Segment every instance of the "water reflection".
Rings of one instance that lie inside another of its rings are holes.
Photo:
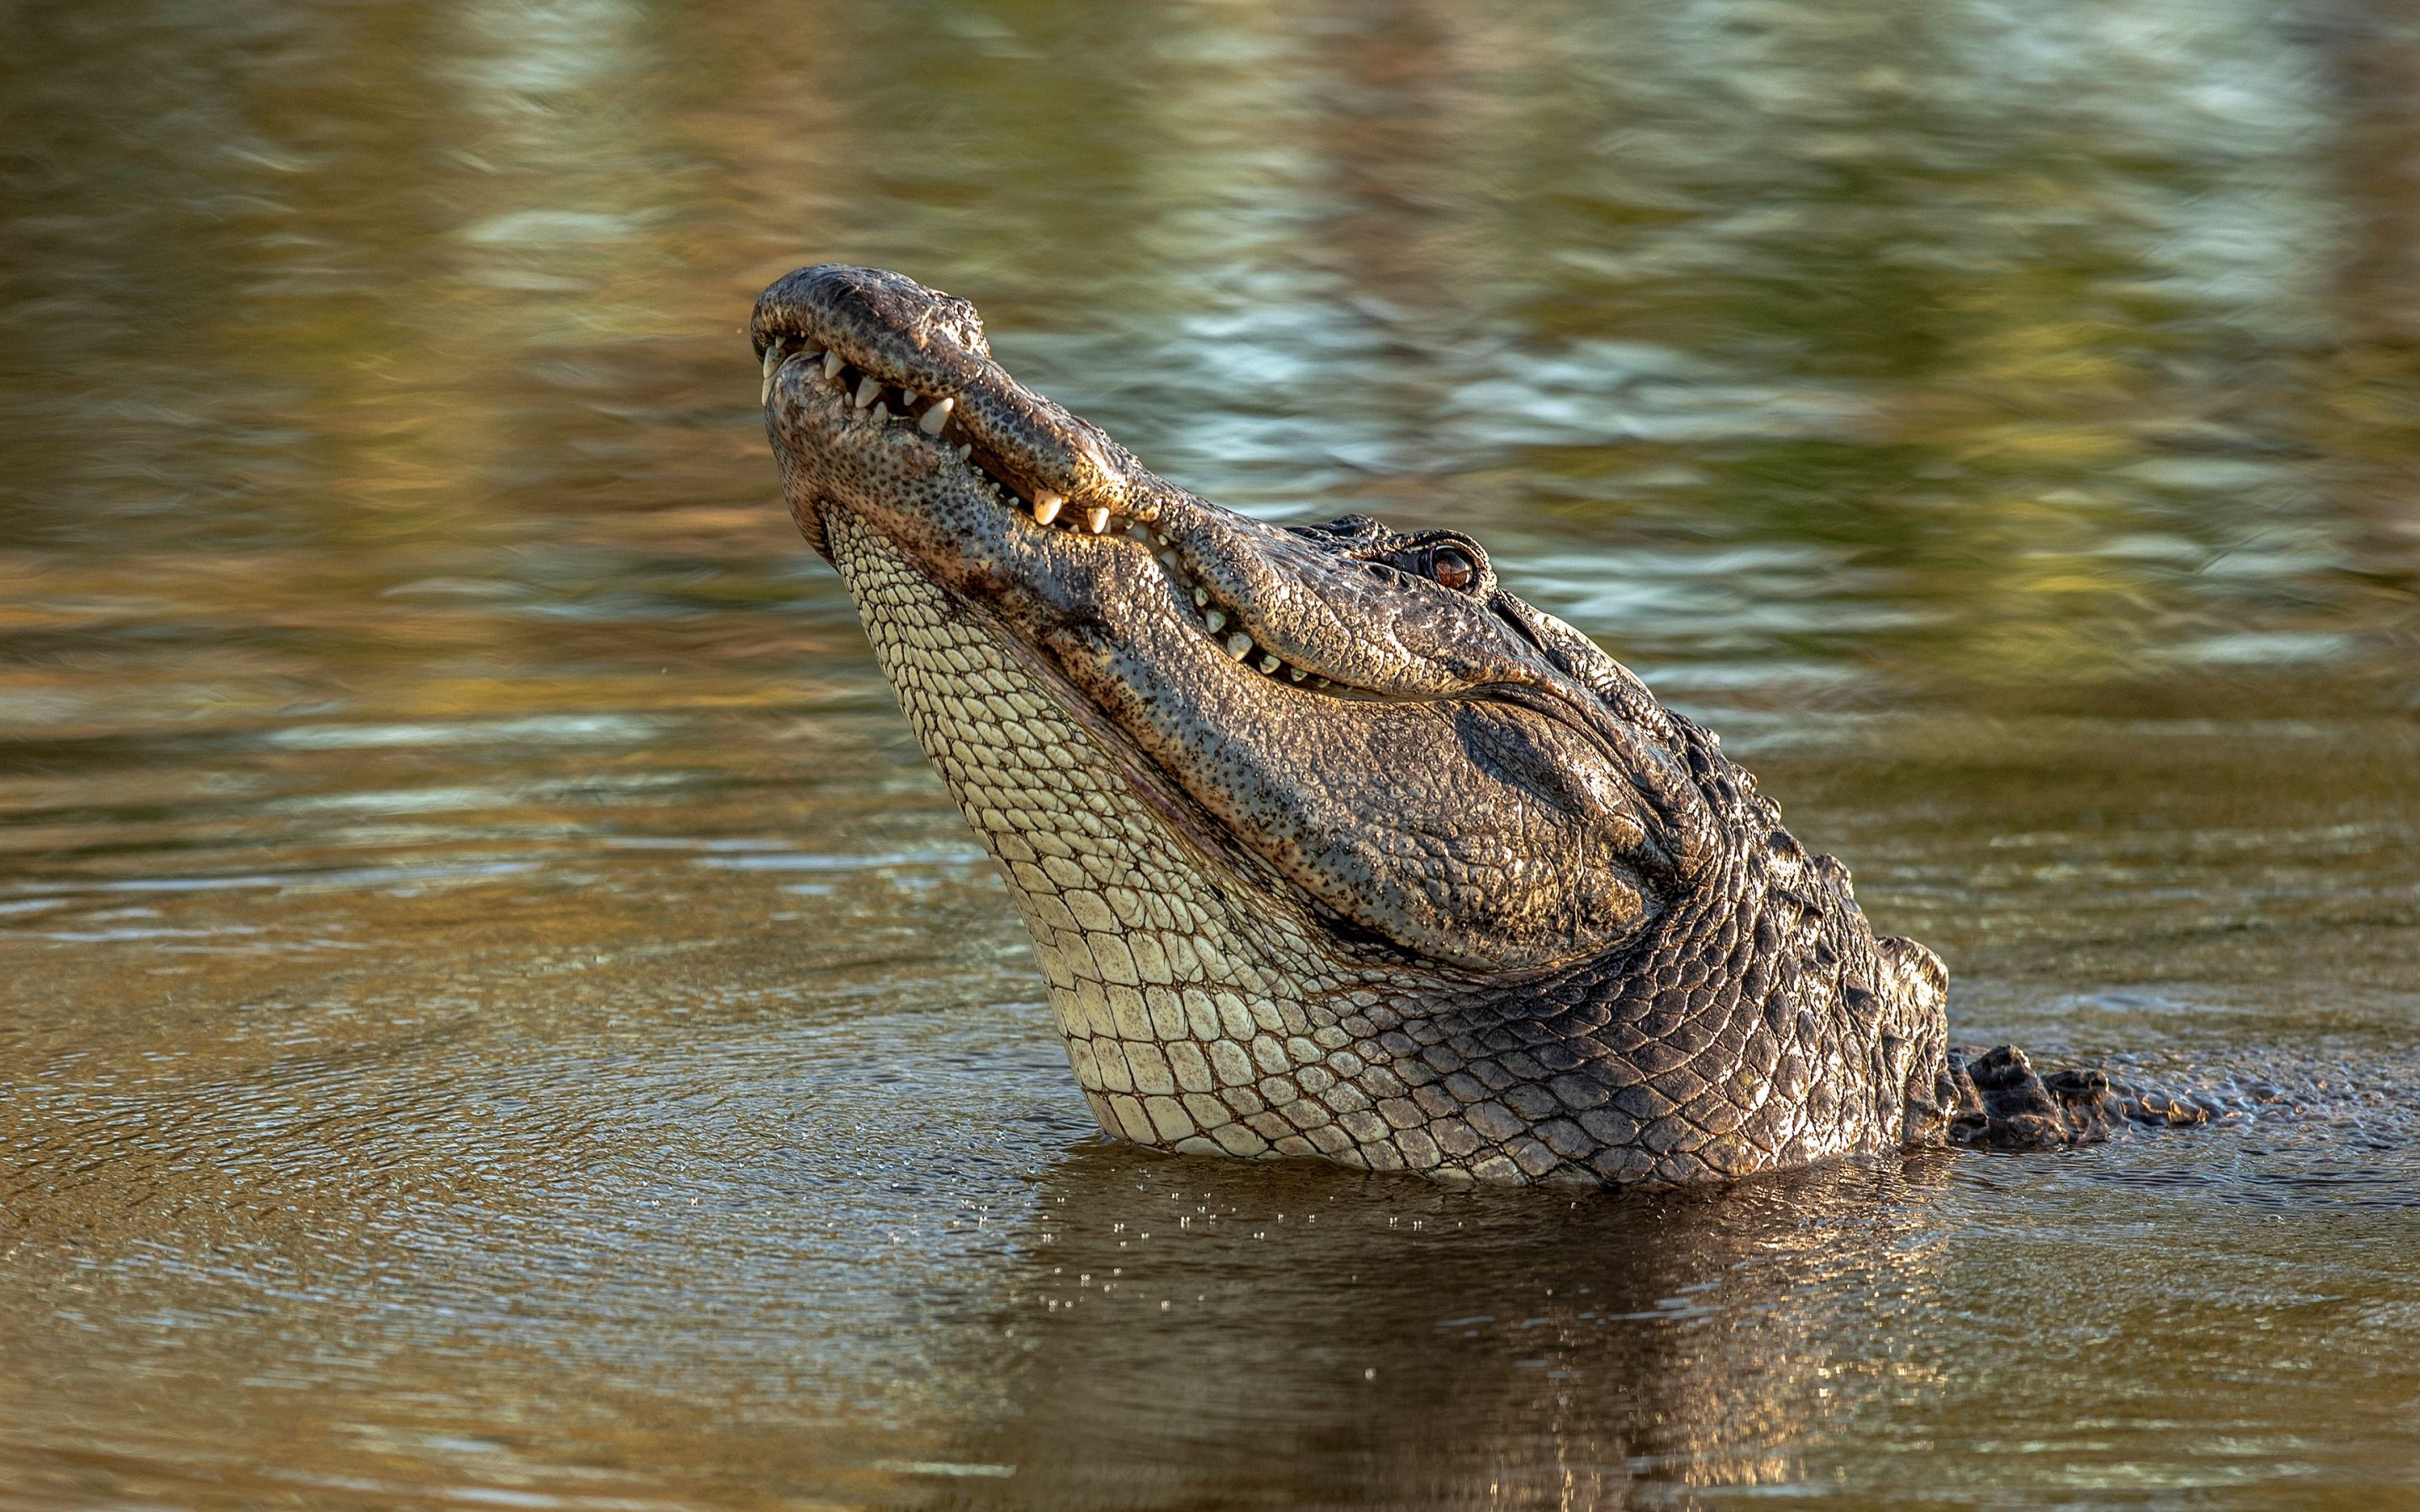
[[[1149,1161],[1103,1149],[1058,1165],[1040,1184],[1001,1333],[1022,1341],[1009,1385],[1016,1414],[1001,1436],[970,1443],[970,1462],[1015,1465],[1013,1486],[970,1485],[945,1502],[1078,1507],[1295,1502],[1453,1506],[1621,1504],[1637,1490],[1803,1484],[1808,1438],[1868,1396],[1921,1392],[1938,1370],[1914,1336],[1942,1300],[1943,1242],[1927,1219],[1939,1168],[1830,1171],[1755,1183],[1718,1200],[1691,1196],[1585,1201],[1537,1194],[1459,1194],[1304,1171],[1260,1181],[1204,1161]]]
[[[2412,1477],[2413,1105],[2420,831],[2419,25],[2389,4],[1441,4],[664,6],[646,0],[220,6],[142,0],[0,14],[0,1496],[31,1504],[1203,1504],[1256,1499],[1565,1505],[1752,1495],[2362,1497]],[[1794,1178],[1727,1197],[1585,1205],[1141,1161],[1090,1148],[1017,927],[878,684],[850,610],[778,509],[737,325],[767,280],[821,256],[890,264],[980,301],[1005,359],[1180,482],[1273,517],[1362,510],[1479,533],[1513,584],[1597,634],[1745,752],[1810,841],[1853,856],[1870,909],[1949,956],[1962,1032],[2265,1076],[2296,1090],[2297,1119],[2054,1163],[1955,1162]]]

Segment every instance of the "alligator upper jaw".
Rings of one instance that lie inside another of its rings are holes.
[[[794,515],[809,542],[829,557],[822,515],[830,506],[856,511],[959,598],[1008,618],[1028,643],[1154,640],[1160,669],[1180,665],[1194,682],[1261,681],[1319,698],[1418,700],[1451,697],[1491,684],[1556,685],[1476,600],[1454,604],[1468,631],[1419,645],[1374,628],[1367,564],[1215,505],[1156,476],[1094,424],[1019,383],[992,359],[973,306],[884,270],[825,264],[788,274],[762,295],[752,320],[769,431]]]
[[[751,320],[769,427],[793,512],[809,542],[829,556],[822,514],[830,506],[856,510],[961,598],[1013,616],[1029,640],[1061,630],[1097,626],[1108,604],[1180,627],[1201,642],[1194,650],[1279,683],[1330,696],[1433,696],[1453,688],[1433,671],[1373,656],[1357,626],[1324,622],[1317,600],[1288,590],[1288,575],[1329,571],[1331,565],[1287,532],[1222,510],[1155,476],[1090,423],[1020,384],[992,361],[973,307],[884,270],[825,265],[794,271],[764,293]]]

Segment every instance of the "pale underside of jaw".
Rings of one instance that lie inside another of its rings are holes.
[[[760,405],[771,403],[776,375],[792,363],[801,363],[806,385],[846,401],[844,424],[909,429],[956,462],[1005,509],[1032,528],[1134,541],[1149,551],[1170,578],[1177,605],[1190,608],[1189,621],[1231,659],[1274,681],[1348,695],[1357,692],[1257,646],[1229,607],[1218,602],[1188,568],[1179,552],[1148,524],[1099,504],[1074,504],[1056,491],[1016,484],[992,468],[957,420],[952,396],[928,394],[879,381],[847,362],[838,350],[820,347],[809,338],[776,336],[765,350]]]

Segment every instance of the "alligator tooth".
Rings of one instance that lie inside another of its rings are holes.
[[[783,353],[778,345],[767,347],[762,361],[763,380],[760,393],[760,407],[769,402],[775,372],[783,361]]]
[[[826,351],[823,357],[823,372],[825,380],[829,382],[836,378],[845,364],[843,358],[837,349]]]
[[[1286,674],[1291,681],[1297,683],[1304,681],[1306,675],[1305,670],[1299,667],[1289,667],[1286,671]]]
[[[900,391],[902,398],[902,412],[912,408],[916,401],[917,397],[916,392],[903,387]]]
[[[887,420],[890,414],[887,404],[877,401],[869,411],[871,419],[878,424]]]
[[[1047,490],[1037,490],[1034,501],[1033,513],[1037,524],[1048,525],[1058,516],[1063,503],[1063,497]]]
[[[1259,660],[1258,665],[1261,671],[1266,673],[1275,673],[1282,664],[1280,659],[1273,654],[1264,654]]]
[[[1239,630],[1226,640],[1225,650],[1234,659],[1241,661],[1247,657],[1253,648],[1253,643],[1249,635]]]
[[[958,449],[957,455],[960,461],[964,462],[970,458],[971,449],[971,442],[961,445]]]
[[[1105,506],[1091,506],[1086,512],[1086,522],[1091,532],[1097,535],[1106,532],[1110,511]]]
[[[1181,568],[1181,563],[1175,552],[1169,550],[1162,550],[1156,553],[1157,560],[1173,573]]]
[[[1206,607],[1209,601],[1208,595],[1204,590],[1198,587],[1192,591],[1192,598],[1197,608]]]
[[[954,398],[945,396],[936,399],[919,421],[919,427],[925,435],[938,437],[944,427],[954,406]]]
[[[1227,622],[1227,616],[1223,610],[1212,609],[1205,614],[1204,621],[1207,629],[1214,635],[1224,628]]]
[[[855,393],[853,402],[856,408],[864,409],[871,405],[878,394],[881,385],[870,376],[862,378]]]

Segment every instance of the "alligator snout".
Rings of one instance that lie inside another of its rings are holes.
[[[827,264],[798,270],[768,288],[758,300],[752,321],[752,335],[759,352],[782,337],[815,339],[843,350],[845,359],[879,374],[888,382],[920,384],[931,392],[954,391],[967,382],[990,357],[981,316],[972,304],[887,270]]]
[[[821,264],[789,274],[761,295],[751,321],[752,339],[764,367],[763,401],[779,448],[783,424],[817,434],[799,438],[810,450],[830,450],[844,424],[865,423],[869,438],[912,443],[908,435],[883,430],[892,421],[934,448],[930,461],[970,469],[1047,525],[1066,510],[1068,528],[1103,533],[1112,517],[1152,517],[1151,502],[1134,498],[1132,461],[1094,426],[1015,380],[992,360],[980,316],[970,303],[885,270]]]

